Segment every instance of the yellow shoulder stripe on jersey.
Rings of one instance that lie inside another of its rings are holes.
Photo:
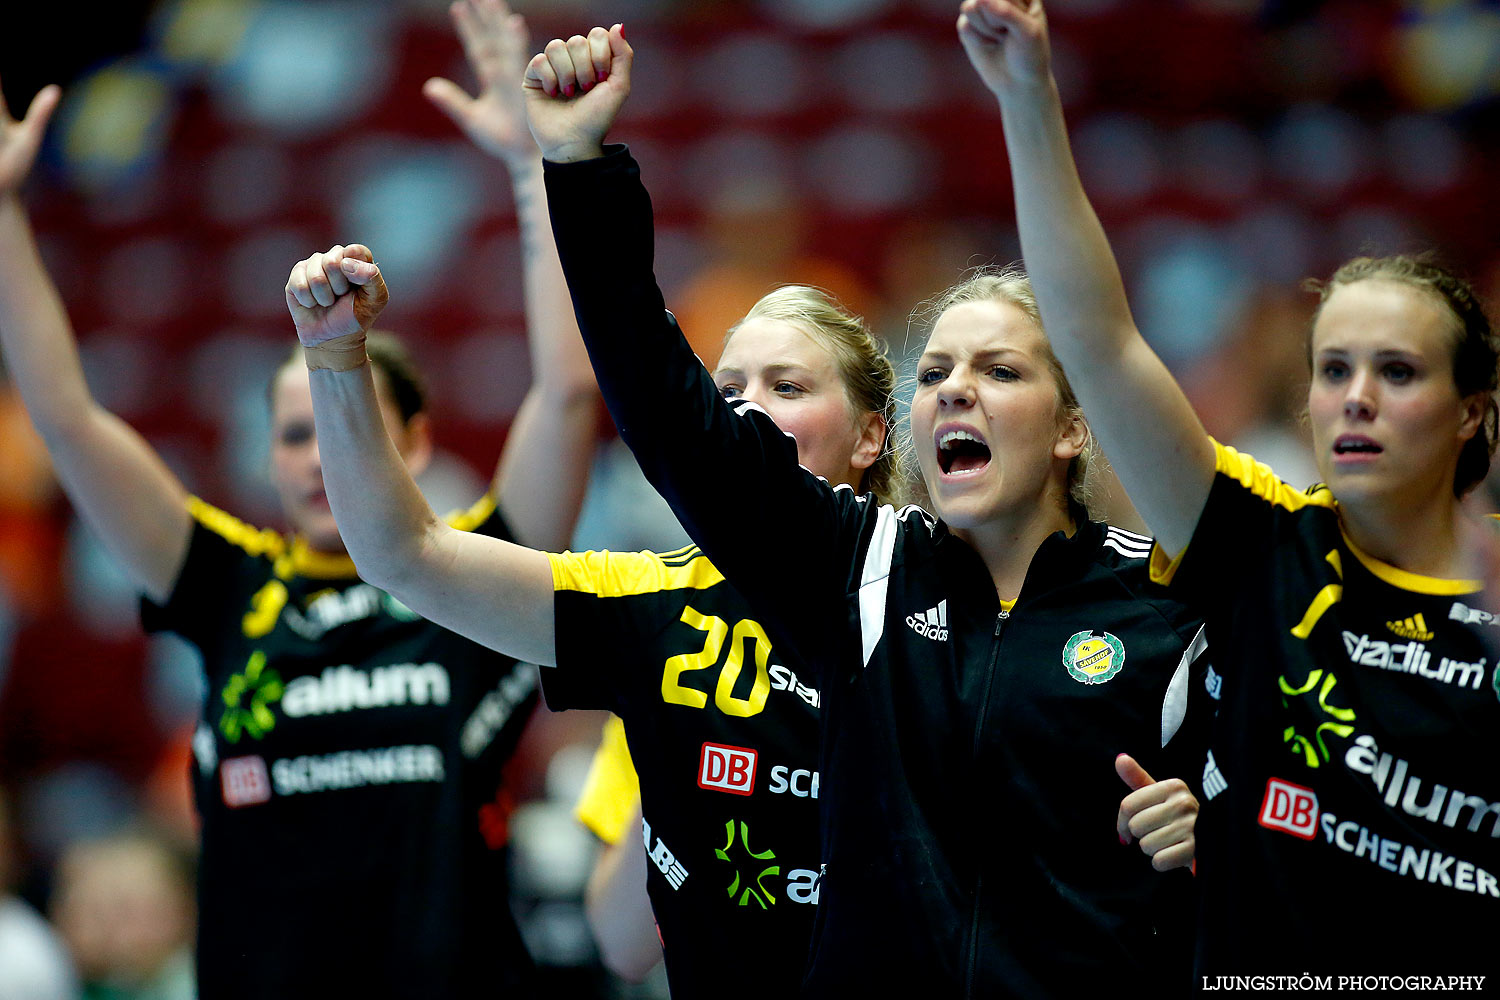
[[[593,758],[580,796],[574,810],[575,817],[605,844],[619,844],[630,833],[629,824],[640,805],[639,779],[633,767],[622,720],[612,714],[605,724],[601,740]]]
[[[1335,503],[1330,491],[1320,487],[1309,493],[1291,487],[1278,478],[1269,467],[1250,456],[1213,440],[1216,462],[1216,472],[1236,480],[1256,495],[1292,511],[1308,505],[1335,508]]]
[[[695,558],[701,553],[695,544],[689,544],[678,549],[656,554],[668,565],[683,565]]]
[[[448,514],[444,519],[453,528],[464,531],[474,531],[495,513],[497,503],[492,490],[486,493],[466,510],[457,510]]]
[[[1249,456],[1210,438],[1215,451],[1216,473],[1224,475],[1237,481],[1255,495],[1293,512],[1309,505],[1336,509],[1336,504],[1328,488],[1319,485],[1307,493],[1289,486],[1277,477],[1271,468]],[[1186,551],[1186,547],[1169,560],[1158,543],[1153,548],[1147,569],[1153,582],[1165,585],[1171,582]]]
[[[687,589],[704,590],[721,583],[724,576],[696,549],[690,556],[678,556],[686,562],[669,562],[660,554],[648,552],[620,553],[605,551],[547,554],[552,568],[555,591],[578,591],[604,597],[618,597]]]
[[[258,529],[195,496],[189,496],[187,503],[188,511],[193,518],[211,531],[253,556],[279,557],[286,551],[286,540],[282,535],[270,529]]]
[[[1413,592],[1441,596],[1450,596],[1474,593],[1483,589],[1483,582],[1475,580],[1439,578],[1410,572],[1388,564],[1360,550],[1345,533],[1343,541],[1350,551],[1370,573],[1388,584]]]
[[[1319,506],[1336,510],[1337,505],[1330,490],[1321,484],[1306,492],[1289,487],[1277,477],[1269,467],[1214,440],[1216,472],[1234,478],[1256,495],[1291,511],[1307,506]],[[1449,596],[1473,593],[1482,589],[1482,581],[1438,578],[1409,572],[1384,562],[1358,548],[1347,535],[1341,532],[1343,543],[1367,570],[1386,583],[1413,592],[1441,596]],[[1169,585],[1187,549],[1169,560],[1159,546],[1153,548],[1149,565],[1150,578],[1157,583]]]

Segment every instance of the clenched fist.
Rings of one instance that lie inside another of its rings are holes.
[[[368,331],[389,300],[386,285],[368,247],[355,244],[347,246],[335,246],[326,252],[313,254],[293,267],[285,289],[286,301],[303,347],[313,347],[335,338]]]
[[[633,50],[626,41],[621,23],[610,28],[594,27],[587,37],[576,35],[567,40],[554,39],[530,61],[523,77],[530,129],[545,158],[555,162],[570,162],[602,156],[602,142],[629,92]]]

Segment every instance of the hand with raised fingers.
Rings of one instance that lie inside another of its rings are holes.
[[[528,129],[521,80],[530,51],[527,27],[523,16],[512,12],[504,0],[454,0],[449,9],[469,65],[479,84],[479,95],[471,98],[458,84],[437,76],[426,81],[422,90],[426,97],[443,112],[480,148],[512,165],[536,155],[536,144]]]
[[[23,119],[18,122],[12,118],[2,94],[0,94],[0,196],[12,194],[17,191],[31,170],[40,148],[47,123],[58,104],[61,96],[61,89],[55,85],[47,85],[34,96]]]
[[[1195,827],[1199,803],[1184,781],[1175,778],[1156,781],[1129,755],[1120,753],[1115,762],[1116,772],[1132,791],[1121,802],[1117,818],[1117,831],[1121,844],[1136,841],[1158,871],[1192,866],[1195,856]]]
[[[958,34],[970,61],[987,87],[1000,99],[1017,88],[1029,88],[1046,82],[1050,77],[1050,46],[1042,0],[963,0],[957,24]]]
[[[624,38],[623,24],[616,24],[609,29],[594,27],[586,37],[576,35],[567,40],[554,39],[528,63],[523,80],[530,129],[544,157],[555,162],[569,162],[600,157],[604,138],[629,92],[633,50]]]
[[[313,347],[335,338],[368,331],[388,301],[386,285],[368,247],[355,244],[347,246],[334,246],[329,251],[314,254],[293,267],[285,289],[286,301],[303,347]]]

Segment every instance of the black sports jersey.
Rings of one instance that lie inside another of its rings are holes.
[[[749,612],[748,605],[697,549],[690,547],[670,553],[590,553],[553,555],[558,666],[541,670],[548,707],[607,709],[621,716],[640,783],[644,823],[640,833],[650,861],[647,880],[674,997],[782,997],[794,994],[802,978],[819,890],[817,728],[819,693],[806,672]]]
[[[753,405],[733,413],[678,331],[651,274],[651,206],[628,151],[614,147],[601,159],[546,167],[554,230],[580,324],[606,400],[624,439],[687,529],[771,628],[820,671],[823,718],[820,801],[825,865],[806,992],[814,996],[1040,996],[1147,980],[1172,993],[1188,988],[1190,954],[1172,925],[1185,923],[1187,872],[1156,873],[1139,849],[1118,843],[1114,819],[1127,790],[1112,768],[1117,753],[1131,752],[1158,778],[1180,773],[1161,752],[1178,715],[1200,624],[1147,581],[1148,539],[1093,523],[1041,545],[1013,612],[1003,616],[993,582],[975,551],[915,507],[898,512],[844,487],[833,489],[798,466],[796,444]],[[612,254],[598,254],[597,233],[609,232]]]
[[[1220,975],[1321,973],[1339,975],[1494,972],[1500,964],[1492,942],[1500,921],[1500,775],[1493,760],[1500,743],[1500,673],[1484,633],[1499,621],[1470,582],[1417,577],[1355,550],[1342,533],[1336,503],[1324,486],[1305,494],[1282,484],[1265,465],[1216,443],[1217,476],[1189,546],[1173,567],[1156,552],[1153,571],[1206,613],[1216,646],[1214,671],[1196,694],[1219,711],[1204,768],[1197,860],[1203,907],[1198,970],[1212,986]]]
[[[359,580],[349,558],[317,554],[273,531],[257,530],[196,499],[189,501],[194,527],[186,562],[165,606],[142,602],[147,631],[174,630],[201,649],[208,685],[203,719],[194,738],[194,790],[203,825],[199,884],[198,983],[202,997],[403,997],[460,995],[478,988],[525,987],[532,973],[509,909],[504,852],[507,812],[499,773],[537,699],[534,667],[523,666],[420,618],[389,595]],[[506,538],[508,531],[488,497],[454,524]]]

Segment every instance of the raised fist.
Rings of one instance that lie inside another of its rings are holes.
[[[310,347],[341,336],[368,331],[388,301],[386,285],[368,247],[356,244],[347,246],[335,246],[326,252],[313,254],[293,267],[285,289],[286,301],[303,347]]]
[[[602,142],[629,92],[633,51],[625,39],[621,23],[609,29],[594,27],[586,37],[576,35],[567,40],[554,39],[530,61],[523,78],[529,124],[534,137],[544,157],[555,162],[569,162],[602,156]]]
[[[972,64],[988,88],[1000,99],[1015,88],[1032,86],[1050,79],[1050,46],[1042,0],[963,0],[957,25],[960,40]]]

